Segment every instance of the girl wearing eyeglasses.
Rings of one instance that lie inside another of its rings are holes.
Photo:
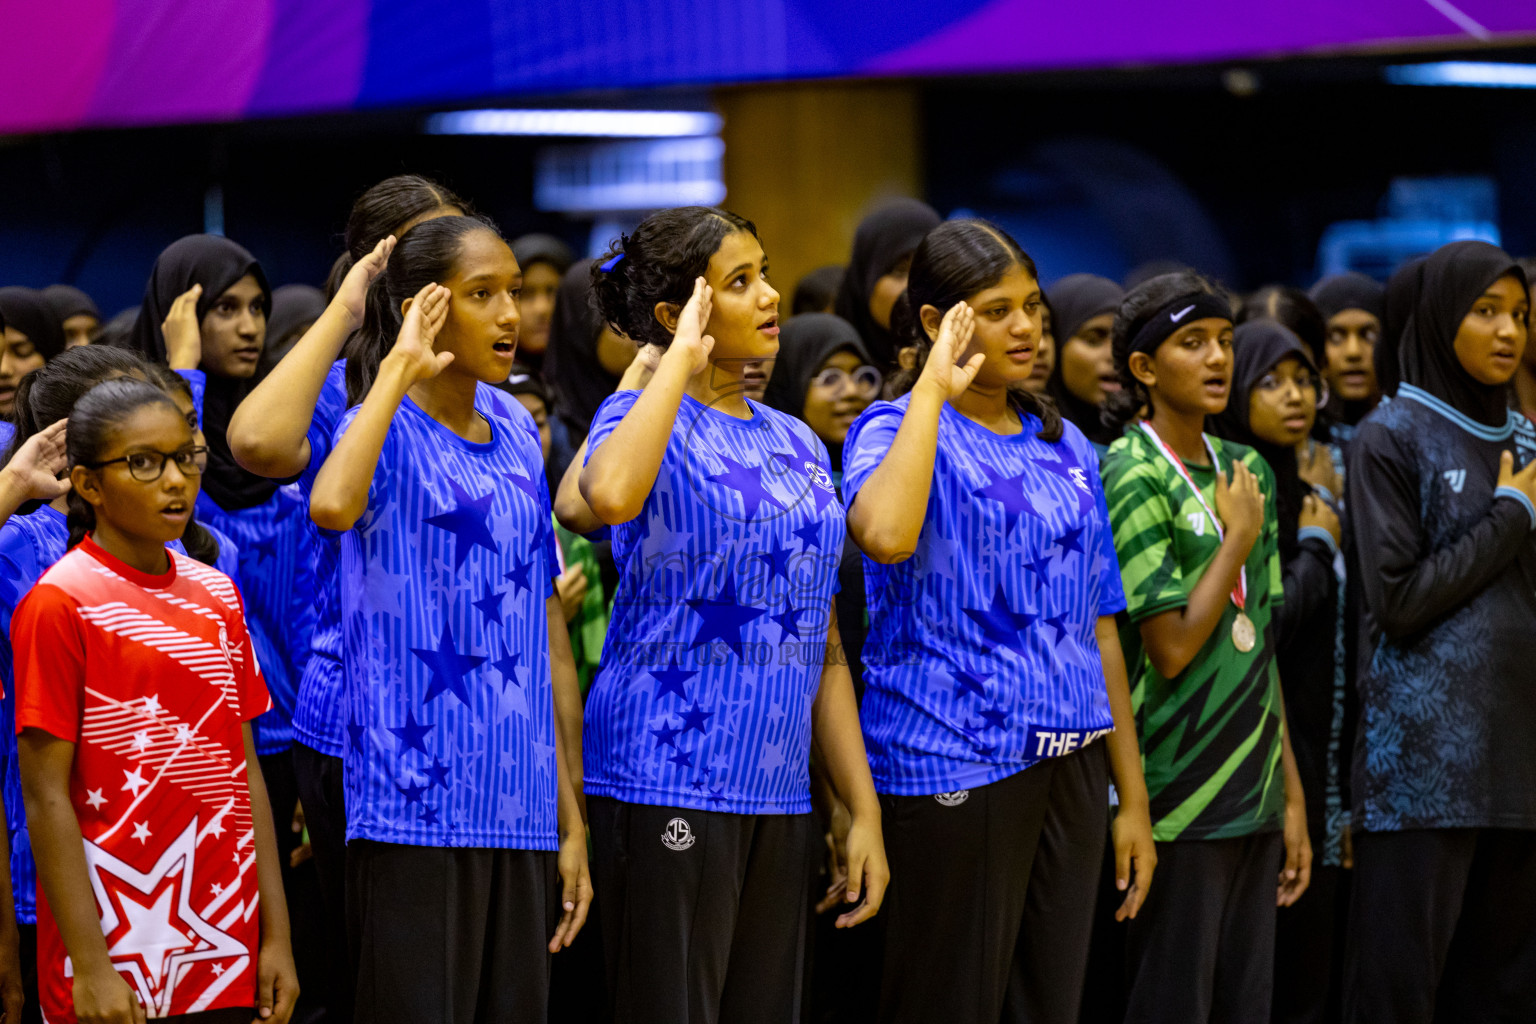
[[[1338,991],[1331,983],[1339,889],[1346,858],[1348,768],[1352,730],[1346,728],[1345,627],[1340,519],[1321,492],[1299,475],[1297,445],[1311,433],[1319,405],[1319,392],[1326,389],[1307,346],[1290,329],[1277,322],[1263,319],[1242,323],[1234,330],[1231,398],[1225,410],[1213,420],[1215,434],[1256,449],[1273,471],[1284,601],[1275,613],[1276,656],[1287,713],[1287,725],[1305,799],[1307,828],[1315,854],[1307,897],[1279,910],[1276,938],[1274,995],[1277,1021],[1314,1021],[1337,1016]]]
[[[45,1018],[126,1024],[167,1016],[222,1023],[258,1016],[278,1024],[289,1020],[298,993],[272,818],[249,722],[271,706],[245,624],[240,592],[225,575],[169,548],[191,521],[204,454],[182,412],[157,386],[121,378],[98,385],[77,402],[68,422],[70,552],[44,574],[18,607],[13,625],[22,783],[39,871],[38,969]]]
[[[1050,401],[1025,389],[1040,336],[1043,307],[1036,266],[1012,238],[991,223],[949,220],[928,233],[913,255],[905,298],[897,306],[900,343],[915,349],[919,371],[897,378],[897,400],[872,404],[848,434],[844,458],[849,530],[863,550],[872,629],[864,650],[866,692],[861,715],[892,863],[879,1015],[883,1021],[1075,1020],[1081,997],[1101,858],[1111,827],[1107,796],[1112,777],[1122,800],[1113,828],[1123,916],[1134,916],[1147,893],[1156,857],[1125,669],[1113,617],[1126,606],[1095,452],[1079,430],[1063,422]]]

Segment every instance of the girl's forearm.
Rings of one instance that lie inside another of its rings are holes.
[[[1113,616],[1099,617],[1095,630],[1099,646],[1114,729],[1107,739],[1107,751],[1112,775],[1121,806],[1133,808],[1146,808],[1149,803],[1124,658]]]
[[[855,818],[879,818],[880,810],[863,741],[858,709],[850,674],[842,656],[841,640],[834,608],[827,635],[827,654],[817,695],[812,707],[812,735],[815,758],[826,774],[839,798]]]
[[[356,416],[336,444],[317,476],[310,502],[311,518],[322,528],[340,532],[351,529],[367,507],[368,493],[390,425],[411,384],[408,374],[400,364],[386,357]]]
[[[635,518],[640,512],[656,481],[689,376],[688,367],[680,361],[663,359],[654,376],[636,401],[613,431],[589,456],[579,479],[580,493],[597,519],[609,525],[617,525]]]
[[[258,760],[250,724],[242,725],[255,846],[259,896],[262,945],[279,942],[285,945],[290,942],[290,929],[282,880],[273,813]]]
[[[232,454],[241,465],[252,472],[272,478],[289,477],[304,470],[309,458],[307,435],[327,373],[339,356],[350,331],[348,316],[333,302],[288,353],[238,407],[229,422],[227,436]]]
[[[937,447],[937,431],[944,402],[925,392],[913,392],[892,446],[859,491],[848,515],[848,528],[858,546],[875,561],[885,563],[903,560],[915,551],[928,506]]]
[[[556,731],[563,752],[562,763],[567,773],[583,819],[586,812],[584,799],[582,742],[583,710],[579,679],[576,671],[558,594],[549,596],[546,602],[546,611]]]

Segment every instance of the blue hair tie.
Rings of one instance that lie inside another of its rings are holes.
[[[601,264],[599,268],[602,272],[607,273],[612,271],[624,258],[625,254],[620,252]]]

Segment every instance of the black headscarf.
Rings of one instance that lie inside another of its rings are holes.
[[[0,287],[0,315],[10,328],[24,334],[46,361],[55,358],[64,350],[65,340],[62,321],[40,291],[20,286]]]
[[[1046,291],[1052,310],[1056,357],[1046,391],[1056,402],[1064,418],[1078,427],[1089,440],[1108,445],[1115,439],[1117,432],[1101,423],[1102,407],[1088,402],[1069,392],[1062,379],[1062,353],[1065,346],[1087,321],[1102,314],[1116,312],[1125,293],[1117,282],[1093,274],[1079,273],[1064,277]]]
[[[308,284],[288,284],[274,289],[271,296],[271,311],[268,317],[266,339],[257,373],[257,380],[262,379],[293,347],[302,335],[321,315],[328,304],[322,290]]]
[[[562,240],[552,235],[535,233],[521,236],[513,240],[509,245],[521,269],[525,270],[532,264],[542,262],[551,265],[560,275],[564,275],[570,268],[575,258],[571,248]]]
[[[1373,361],[1379,389],[1384,396],[1393,396],[1401,379],[1399,351],[1403,334],[1417,302],[1419,291],[1422,286],[1424,266],[1427,258],[1421,256],[1405,261],[1389,278],[1384,291],[1381,337],[1373,353]]]
[[[585,439],[598,407],[617,387],[619,380],[602,367],[597,354],[597,341],[604,327],[594,299],[591,273],[592,259],[582,259],[573,264],[565,274],[556,297],[549,342],[541,368],[544,379],[554,396],[555,412],[567,426],[573,449]]]
[[[248,274],[255,278],[263,292],[263,311],[269,319],[272,311],[271,290],[257,260],[244,248],[224,237],[211,235],[191,235],[170,244],[156,260],[130,340],[130,347],[154,362],[166,363],[166,350],[162,324],[176,298],[196,284],[204,286],[195,311],[199,324],[222,294]],[[255,380],[207,376],[202,423],[209,452],[201,487],[222,509],[233,511],[265,504],[279,484],[239,467],[229,449],[226,434],[230,416],[253,386]]]
[[[1423,389],[1481,424],[1497,427],[1505,424],[1508,416],[1508,387],[1478,383],[1463,367],[1453,348],[1461,322],[1481,295],[1500,278],[1513,274],[1526,287],[1525,271],[1504,250],[1482,241],[1459,241],[1441,247],[1426,259],[1417,299],[1398,348],[1402,382]]]
[[[87,293],[71,285],[55,284],[42,289],[42,296],[50,305],[61,322],[77,315],[89,315],[100,321],[101,315],[98,307]]]
[[[1307,486],[1301,481],[1295,449],[1263,440],[1253,433],[1249,418],[1251,393],[1261,379],[1287,357],[1295,357],[1315,373],[1317,369],[1308,346],[1290,329],[1271,319],[1258,319],[1236,325],[1233,340],[1233,371],[1227,408],[1212,420],[1213,431],[1220,436],[1255,448],[1275,472],[1276,480],[1276,499],[1280,549],[1283,560],[1288,560],[1296,548],[1299,517]]]
[[[1364,274],[1351,271],[1322,278],[1307,293],[1326,320],[1348,309],[1358,309],[1371,314],[1379,320],[1383,317],[1385,289],[1381,283]]]
[[[914,252],[925,235],[943,221],[928,204],[912,199],[897,199],[882,205],[863,219],[856,232],[851,258],[836,299],[835,312],[854,326],[877,365],[885,373],[896,365],[896,342],[889,330],[878,325],[870,314],[869,303],[875,284],[904,257]]]
[[[872,364],[869,353],[851,324],[836,315],[821,313],[807,313],[789,318],[783,324],[779,340],[780,346],[763,398],[764,404],[792,416],[803,419],[806,394],[811,381],[828,358],[840,351],[852,351],[863,363]],[[834,471],[841,468],[841,444],[828,447]]]

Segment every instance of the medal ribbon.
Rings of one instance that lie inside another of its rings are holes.
[[[1178,456],[1159,436],[1148,421],[1140,421],[1139,425],[1162,455],[1174,468],[1193,493],[1214,528],[1219,541],[1224,540],[1224,529],[1216,513],[1207,501]],[[1245,611],[1246,597],[1246,565],[1240,569],[1239,580],[1231,595],[1232,601],[1240,612]],[[1216,455],[1208,437],[1202,432],[1202,439],[1216,473],[1221,472]]]

